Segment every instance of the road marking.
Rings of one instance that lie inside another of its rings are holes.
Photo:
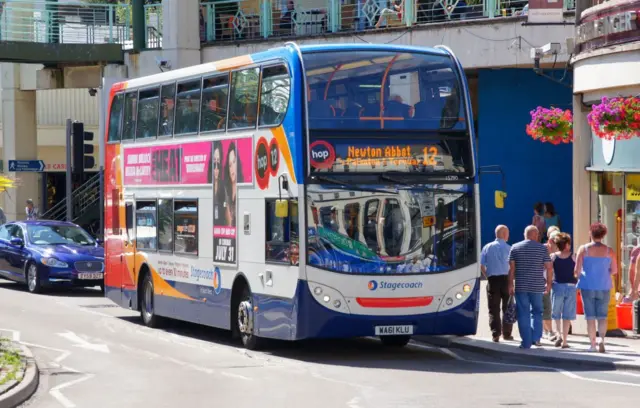
[[[460,361],[477,364],[497,365],[498,366],[516,367],[534,369],[552,371],[559,373],[573,379],[578,380],[586,381],[616,385],[636,387],[640,387],[640,384],[618,381],[588,378],[563,369],[553,367],[534,365],[530,365],[511,363],[507,363],[486,361],[466,359],[449,349],[445,348],[438,348],[444,353],[450,355]],[[631,374],[633,373],[624,374],[614,371],[614,373],[625,375]]]
[[[59,385],[54,387],[50,391],[50,395],[51,395],[66,408],[74,408],[77,406],[63,395],[60,390],[72,386],[90,379],[94,377],[94,374],[86,374],[85,376],[65,383]]]
[[[16,342],[20,342],[20,331],[9,329],[0,328],[0,332],[10,332],[12,335],[12,341]]]
[[[74,346],[94,351],[96,351],[108,354],[110,350],[106,344],[95,344],[88,341],[82,338],[73,332],[68,331],[64,333],[58,333],[58,335],[74,343]]]
[[[226,372],[221,372],[220,374],[227,377],[243,380],[248,381],[246,380],[251,380],[253,379],[239,374],[238,374]]]

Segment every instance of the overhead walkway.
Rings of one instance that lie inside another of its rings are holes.
[[[47,66],[65,64],[71,65],[124,64],[124,50],[133,48],[132,6],[127,4],[96,4],[73,0],[8,0],[0,3],[0,62],[43,64]],[[143,48],[160,48],[162,44],[161,21],[161,6],[145,6],[145,23],[141,32],[145,35]]]

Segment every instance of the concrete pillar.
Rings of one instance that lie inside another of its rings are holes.
[[[587,120],[588,109],[583,107],[580,95],[573,95],[573,102],[574,133],[573,152],[573,218],[574,222],[573,229],[574,235],[573,240],[574,244],[574,248],[578,248],[578,246],[589,242],[590,211],[591,205],[597,205],[597,203],[591,203],[590,186],[590,174],[585,168],[590,165],[591,157],[591,130]]]
[[[170,0],[163,0],[162,5],[163,27],[163,56],[170,64],[172,69],[181,68],[199,64],[201,63],[199,20],[200,7],[198,1]]]
[[[9,168],[9,160],[34,160],[38,159],[37,150],[36,92],[37,91],[21,91],[20,86],[20,64],[2,63],[0,67],[2,90],[3,155],[4,168],[8,175],[19,179],[19,186],[4,193],[4,210],[8,221],[25,219],[25,203],[30,197],[39,208],[40,201],[40,190],[38,186],[41,178],[40,173],[29,173],[25,172],[15,173],[8,172]]]
[[[144,4],[144,0],[132,0],[132,14],[133,36],[133,49],[135,52],[139,52],[147,48],[146,39],[146,22]]]

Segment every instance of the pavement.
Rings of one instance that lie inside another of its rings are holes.
[[[478,331],[476,335],[466,337],[446,336],[422,338],[423,341],[442,347],[462,349],[475,351],[490,355],[511,355],[524,360],[536,361],[557,362],[578,365],[586,365],[606,369],[614,369],[630,371],[640,371],[640,336],[635,335],[631,332],[625,332],[627,336],[623,338],[615,337],[605,339],[606,349],[606,354],[594,353],[588,351],[590,343],[586,333],[586,325],[584,321],[584,316],[578,315],[573,331],[577,335],[569,335],[569,341],[570,349],[555,348],[553,342],[543,339],[541,348],[537,347],[527,350],[519,349],[520,341],[517,323],[514,326],[513,331],[514,341],[506,341],[501,338],[499,343],[493,342],[488,320],[488,307],[486,297],[486,282],[483,282],[481,288],[481,298]]]
[[[508,355],[491,356],[469,350],[436,346],[416,342],[403,349],[385,348],[376,338],[332,341],[275,342],[264,352],[245,351],[224,331],[181,322],[171,322],[161,329],[149,329],[141,325],[138,313],[115,306],[96,289],[53,292],[34,296],[17,284],[0,281],[0,334],[11,337],[31,349],[40,370],[40,380],[37,392],[23,407],[34,408],[99,408],[143,406],[157,408],[228,406],[236,408],[252,407],[363,408],[410,407],[485,408],[505,406],[545,407],[554,406],[591,408],[597,404],[627,404],[638,399],[640,374],[543,362],[525,362]]]

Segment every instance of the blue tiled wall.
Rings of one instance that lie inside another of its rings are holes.
[[[480,70],[478,78],[478,153],[480,166],[500,165],[505,175],[507,196],[504,209],[496,209],[494,205],[494,191],[503,187],[501,177],[496,174],[481,174],[481,239],[483,245],[494,239],[494,229],[497,224],[506,224],[511,230],[511,243],[521,240],[524,228],[531,223],[534,202],[553,202],[561,219],[563,230],[572,234],[572,148],[570,144],[554,145],[533,140],[524,130],[530,119],[530,111],[538,106],[570,109],[572,101],[571,89],[535,74],[532,69],[502,69],[498,70]],[[563,72],[557,71],[554,76],[561,78]]]

